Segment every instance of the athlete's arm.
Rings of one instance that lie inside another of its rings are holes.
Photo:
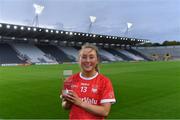
[[[105,103],[100,106],[96,105],[94,105],[84,102],[83,101],[80,105],[80,107],[84,108],[85,110],[94,114],[102,116],[107,117],[109,113],[111,107],[111,103]]]
[[[101,116],[105,116],[104,117],[108,116],[111,106],[111,103],[105,103],[100,106],[98,105],[93,105],[82,101],[81,98],[79,98],[75,92],[71,91],[71,93],[70,91],[66,98],[67,100],[80,107],[91,113]]]

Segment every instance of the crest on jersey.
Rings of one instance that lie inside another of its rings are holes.
[[[97,93],[98,89],[98,87],[97,86],[93,86],[92,88],[92,92],[95,93]]]

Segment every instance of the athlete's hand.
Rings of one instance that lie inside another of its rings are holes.
[[[83,101],[82,102],[81,98],[79,98],[77,94],[73,91],[69,91],[69,92],[66,97],[66,101],[67,100],[74,104],[78,106],[82,106],[81,105]]]
[[[62,98],[62,103],[61,104],[64,109],[70,109],[72,105],[72,103],[65,98],[67,97],[61,94],[60,97],[61,100]]]

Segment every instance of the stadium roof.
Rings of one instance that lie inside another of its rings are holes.
[[[122,45],[128,45],[132,46],[143,43],[148,42],[149,42],[148,40],[144,40],[140,39],[123,37],[113,36],[96,34],[92,34],[80,32],[65,31],[61,30],[54,29],[50,29],[38,27],[26,26],[11,24],[0,23],[0,32],[1,40],[6,40],[4,39],[13,40],[22,40],[26,41],[28,40],[32,40],[40,42],[51,41],[57,42],[61,41],[72,42],[80,42],[84,43],[87,42],[94,43],[113,44],[121,46]]]

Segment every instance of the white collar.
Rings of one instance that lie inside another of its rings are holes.
[[[98,76],[98,72],[96,72],[96,74],[94,76],[90,77],[84,77],[82,76],[82,72],[80,72],[80,77],[85,80],[91,80]]]

